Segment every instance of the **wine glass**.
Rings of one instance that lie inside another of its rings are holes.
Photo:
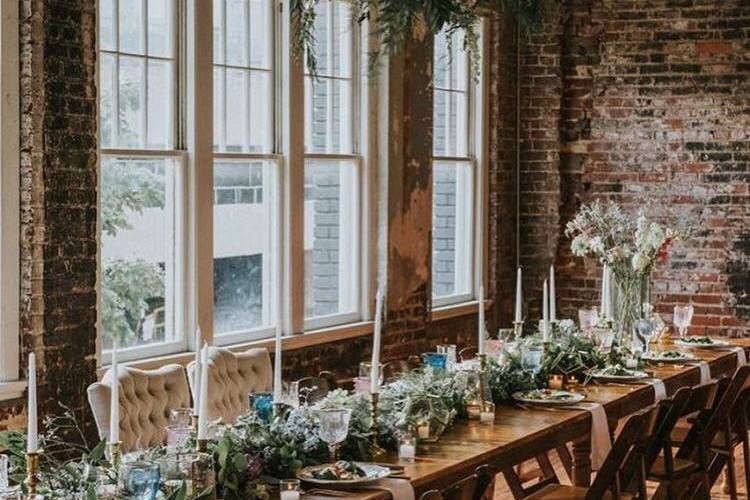
[[[674,314],[673,319],[675,325],[679,330],[680,339],[684,340],[688,327],[690,326],[694,311],[693,305],[676,305],[674,308]]]
[[[636,331],[638,336],[642,341],[644,345],[644,352],[647,353],[651,351],[649,346],[655,332],[655,325],[653,320],[647,319],[638,319],[635,324]]]
[[[159,464],[155,462],[145,461],[124,462],[120,469],[120,489],[124,498],[135,500],[154,500],[159,489],[160,481],[160,471]]]
[[[351,416],[351,410],[347,409],[322,409],[318,411],[319,423],[319,437],[328,444],[330,459],[331,463],[335,463],[338,445],[346,439],[348,432],[349,423]]]
[[[543,354],[543,346],[532,344],[527,344],[522,347],[521,352],[521,363],[524,371],[530,372],[535,377],[541,369]]]
[[[583,332],[590,333],[591,330],[597,326],[598,320],[598,311],[596,307],[591,307],[587,308],[579,308],[578,313],[580,327]]]

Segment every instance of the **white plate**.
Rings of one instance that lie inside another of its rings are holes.
[[[519,402],[536,405],[569,405],[579,403],[585,399],[585,395],[580,393],[558,390],[547,390],[550,395],[568,396],[567,397],[558,399],[538,399],[530,396],[530,393],[536,391],[527,391],[517,392],[512,395],[513,399]]]
[[[725,340],[708,337],[700,337],[703,338],[709,338],[712,342],[709,344],[698,343],[692,342],[687,342],[680,340],[675,341],[675,344],[682,347],[711,349],[714,348],[725,348],[730,346],[729,342]]]
[[[663,352],[656,352],[654,353],[648,353],[643,355],[642,358],[643,360],[651,362],[666,363],[681,363],[693,361],[697,361],[699,359],[691,354],[687,353],[679,353],[683,355],[679,358],[669,357],[662,357]]]
[[[649,376],[646,372],[635,370],[630,370],[632,374],[626,375],[614,375],[603,373],[602,374],[602,370],[597,370],[592,373],[592,377],[598,380],[602,380],[607,381],[607,380],[618,381],[628,381],[639,380],[649,378]]]
[[[331,486],[358,486],[372,483],[380,479],[388,477],[393,471],[388,468],[377,464],[358,462],[353,462],[365,472],[366,476],[354,479],[340,480],[318,479],[312,476],[312,472],[329,466],[331,464],[324,464],[305,467],[297,471],[296,477],[301,480],[310,483]]]

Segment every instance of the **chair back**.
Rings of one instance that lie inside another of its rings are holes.
[[[604,498],[607,491],[611,489],[615,498],[619,498],[619,483],[618,472],[631,450],[637,442],[641,434],[652,422],[658,410],[658,407],[652,407],[631,415],[627,420],[595,478],[585,497],[586,500],[594,500]]]
[[[493,476],[488,465],[483,465],[476,468],[474,473],[464,478],[440,492],[440,498],[444,500],[481,500],[485,495],[493,480]]]
[[[464,348],[459,351],[458,356],[459,361],[467,361],[475,358],[478,352],[478,348],[475,346],[470,346]]]
[[[443,497],[440,491],[436,489],[432,489],[434,490],[429,490],[420,495],[419,500],[443,500]]]
[[[401,359],[397,360],[392,360],[383,364],[383,375],[384,381],[388,382],[397,379],[412,369],[411,364],[408,359]]]
[[[745,365],[737,368],[725,391],[724,390],[717,404],[713,408],[700,436],[701,444],[706,451],[709,448],[713,439],[718,432],[724,428],[728,419],[732,417],[739,404],[744,404],[744,396],[750,389],[750,365]]]
[[[270,392],[272,388],[273,371],[269,354],[266,349],[253,349],[236,353],[228,349],[216,347],[209,347],[208,360],[208,406],[209,418],[214,419],[221,418],[224,423],[230,424],[234,422],[238,416],[246,413],[249,409],[249,394],[255,392]],[[194,361],[188,365],[188,375],[191,386],[194,390],[199,387],[199,381],[194,380]]]
[[[155,370],[142,370],[121,365],[118,374],[120,415],[120,438],[124,452],[163,444],[171,410],[190,407],[190,392],[184,368],[180,365],[170,364]],[[94,416],[100,438],[105,440],[109,435],[110,405],[111,387],[113,380],[113,374],[110,368],[104,375],[102,381],[90,385],[87,390],[88,400]]]

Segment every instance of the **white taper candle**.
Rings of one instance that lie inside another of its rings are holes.
[[[209,377],[208,360],[208,347],[205,342],[201,351],[201,363],[202,367],[199,391],[199,397],[200,405],[199,409],[198,428],[197,439],[207,439],[208,421],[208,381]]]
[[[373,348],[371,360],[370,389],[372,393],[379,393],[380,362],[381,338],[382,320],[383,298],[382,290],[377,290],[374,324],[373,343]]]
[[[109,442],[109,444],[120,442],[119,434],[120,436],[119,422],[120,418],[119,395],[119,374],[118,351],[118,343],[114,339],[112,349],[111,369],[110,402]]]
[[[608,274],[607,270],[608,268],[607,264],[603,264],[602,271],[601,295],[600,304],[600,315],[606,317],[607,311],[607,278]]]
[[[543,323],[542,327],[543,329],[543,339],[545,342],[548,340],[549,330],[549,307],[548,282],[546,279],[543,284],[543,301],[542,305]]]
[[[29,453],[34,453],[38,451],[37,413],[37,390],[35,353],[30,353],[28,360],[28,371],[27,375],[28,379],[28,406],[27,451]]]
[[[485,354],[485,337],[484,333],[485,327],[485,318],[484,295],[484,289],[482,284],[479,288],[478,309],[478,354]]]
[[[551,323],[556,321],[556,301],[555,278],[555,270],[554,265],[550,265],[549,290],[549,315]]]
[[[517,270],[516,291],[515,302],[515,322],[520,323],[522,320],[522,269],[519,267]]]
[[[193,415],[197,417],[199,415],[200,407],[200,385],[202,369],[201,347],[203,343],[202,333],[199,325],[195,333],[195,339],[194,347],[195,351],[194,356],[193,385]]]
[[[282,395],[282,329],[279,321],[276,327],[275,336],[274,359],[274,371],[273,386],[274,402],[280,402]]]

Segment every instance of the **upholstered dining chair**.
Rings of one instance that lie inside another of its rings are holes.
[[[190,393],[184,368],[180,365],[170,364],[154,370],[142,370],[130,367],[121,366],[119,372],[120,436],[123,452],[162,444],[165,439],[165,430],[168,424],[171,409],[190,407]],[[113,373],[108,369],[101,381],[90,385],[87,390],[89,402],[98,430],[100,438],[105,439],[109,436],[110,398]]]
[[[242,352],[234,352],[226,348],[214,347],[209,347],[208,360],[208,403],[209,419],[220,419],[225,423],[231,424],[241,415],[249,410],[249,394],[255,392],[268,392],[272,390],[273,370],[269,353],[265,348],[252,349]],[[194,373],[194,361],[188,364],[188,378],[193,389],[199,387],[199,381],[195,380]]]

